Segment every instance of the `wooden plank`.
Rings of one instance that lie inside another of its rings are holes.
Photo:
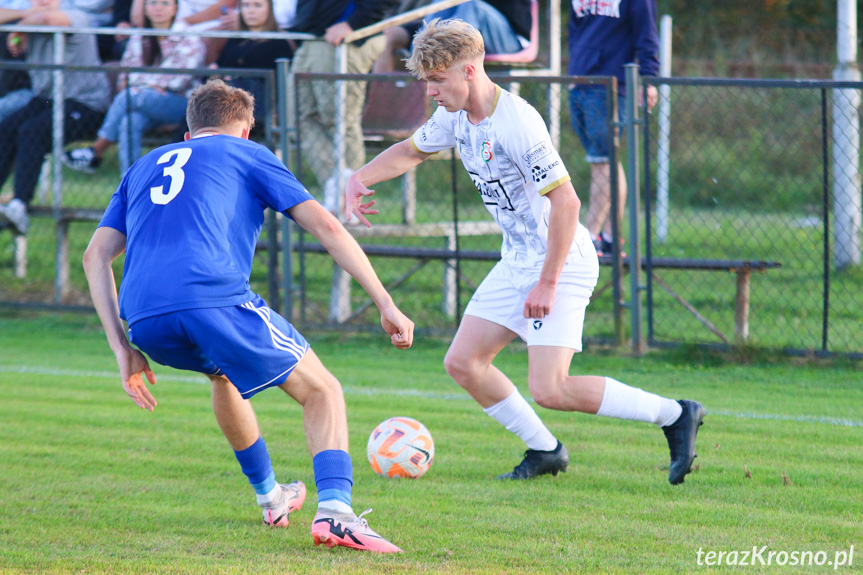
[[[735,342],[739,344],[746,343],[749,338],[749,318],[750,296],[750,269],[737,270],[736,287],[735,312]]]
[[[27,240],[26,236],[13,232],[13,238],[15,254],[15,276],[22,279],[26,277],[27,273]]]
[[[370,36],[379,33],[388,28],[389,28],[421,19],[428,15],[462,4],[469,0],[442,0],[442,1],[431,4],[388,18],[377,23],[357,30],[347,35],[343,40],[344,43],[350,43]]]

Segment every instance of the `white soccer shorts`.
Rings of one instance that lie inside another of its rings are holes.
[[[518,335],[530,346],[552,346],[569,348],[578,352],[582,350],[582,336],[585,311],[598,279],[598,261],[591,245],[580,258],[578,254],[570,257],[561,274],[557,288],[555,302],[550,313],[542,319],[525,318],[523,314],[525,302],[529,293],[539,280],[541,267],[531,268],[513,267],[502,261],[497,263],[480,285],[467,306],[465,313],[504,326]]]

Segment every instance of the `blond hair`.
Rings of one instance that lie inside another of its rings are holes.
[[[251,128],[254,124],[254,97],[245,90],[230,86],[220,79],[211,79],[210,81],[195,88],[190,95],[187,106],[186,118],[189,131],[193,135],[201,129],[210,128],[221,128],[233,125],[238,122],[248,122]]]
[[[444,20],[434,19],[425,24],[421,30],[414,36],[412,53],[406,64],[407,69],[419,79],[425,79],[430,75],[444,70],[459,62],[481,56],[485,54],[484,42],[480,33],[475,27],[459,19],[450,19]]]

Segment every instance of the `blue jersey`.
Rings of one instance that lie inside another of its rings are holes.
[[[313,198],[271,151],[256,143],[228,135],[213,135],[161,147],[143,157],[130,168],[112,197],[100,224],[117,230],[127,236],[124,272],[119,295],[121,317],[131,323],[144,318],[181,310],[240,305],[254,298],[249,282],[255,247],[264,221],[264,210],[268,207],[281,212]]]

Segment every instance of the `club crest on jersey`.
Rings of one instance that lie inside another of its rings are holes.
[[[492,149],[492,145],[490,141],[486,140],[481,143],[481,147],[480,149],[481,153],[481,157],[485,163],[490,161],[493,157]]]

